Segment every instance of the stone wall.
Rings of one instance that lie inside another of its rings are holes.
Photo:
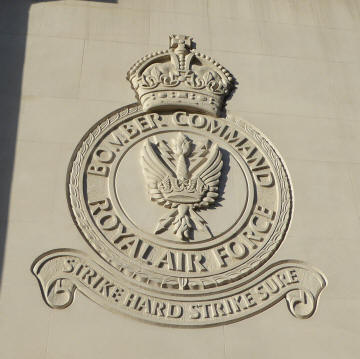
[[[5,0],[0,5],[0,100],[2,111],[0,126],[1,203],[0,207],[1,263],[0,358],[63,359],[113,357],[148,359],[157,358],[277,358],[356,358],[358,354],[360,288],[358,276],[360,217],[360,119],[360,0],[190,0],[174,1],[147,0],[58,1],[38,2]],[[304,260],[320,268],[330,280],[314,317],[308,320],[294,320],[282,303],[255,317],[222,327],[199,329],[178,329],[159,327],[106,311],[80,294],[72,306],[64,310],[52,310],[41,299],[38,283],[30,271],[31,262],[43,252],[56,248],[75,248],[87,252],[91,251],[73,224],[65,197],[65,181],[68,162],[76,145],[86,131],[105,114],[136,100],[124,75],[133,63],[152,50],[167,49],[170,33],[185,33],[193,36],[200,51],[214,57],[231,71],[238,81],[237,90],[227,106],[228,113],[238,115],[261,129],[276,145],[285,159],[292,178],[295,195],[295,211],[288,237],[270,262],[291,258]]]

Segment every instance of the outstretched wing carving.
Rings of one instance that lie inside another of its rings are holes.
[[[219,179],[221,175],[221,171],[223,164],[221,151],[216,143],[211,148],[209,155],[205,163],[192,174],[192,178],[199,177],[202,181],[208,188],[208,190],[206,194],[200,203],[200,207],[205,208],[214,203],[219,194],[218,195],[219,183]]]
[[[162,181],[167,178],[169,179],[175,176],[172,171],[165,165],[157,155],[154,150],[150,141],[148,139],[143,147],[143,151],[141,159],[144,175],[145,176],[148,188],[148,192],[150,195],[151,200],[157,201],[161,204],[166,202],[162,194],[158,188],[158,183]]]
[[[207,223],[198,213],[201,209],[205,209],[214,203],[218,196],[219,181],[223,164],[221,152],[217,144],[203,147],[197,152],[192,152],[197,145],[193,143],[185,134],[179,133],[172,149],[165,140],[152,144],[148,139],[144,145],[141,160],[150,198],[159,204],[172,210],[160,218],[155,230],[155,235],[171,228],[174,234],[183,241],[193,239],[193,230],[207,231],[212,235]],[[189,170],[191,160],[195,165],[192,170]]]

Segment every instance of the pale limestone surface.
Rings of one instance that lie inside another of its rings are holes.
[[[359,67],[360,2],[356,0],[279,0],[137,1],[89,2],[73,0],[35,3],[5,0],[0,3],[0,99],[3,113],[0,123],[2,183],[1,234],[7,228],[3,269],[1,275],[0,358],[94,358],[116,356],[131,358],[236,358],[243,356],[254,358],[357,358],[360,329],[358,322],[360,293],[357,264],[360,253],[359,129],[360,100]],[[30,271],[31,262],[43,252],[56,248],[74,248],[87,252],[91,251],[74,226],[67,207],[65,192],[65,179],[68,162],[77,143],[89,127],[106,114],[135,100],[124,73],[140,57],[153,50],[166,49],[168,33],[184,33],[194,36],[201,51],[217,59],[234,74],[238,82],[238,89],[228,104],[228,110],[259,127],[277,145],[288,166],[295,191],[295,211],[289,235],[271,261],[293,258],[304,260],[320,268],[330,280],[313,318],[301,321],[290,316],[284,302],[250,319],[221,327],[206,329],[175,329],[158,327],[108,312],[79,294],[72,306],[60,312],[49,308],[42,301],[38,284]],[[9,187],[14,151],[15,158],[11,189]],[[11,205],[7,211],[8,191]]]

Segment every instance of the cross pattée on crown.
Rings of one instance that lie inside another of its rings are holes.
[[[174,53],[178,56],[179,62],[179,69],[181,70],[185,70],[185,56],[190,53],[190,50],[194,47],[193,38],[189,36],[185,35],[174,35],[174,34],[169,36],[169,49],[173,49]]]

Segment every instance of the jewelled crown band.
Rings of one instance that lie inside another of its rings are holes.
[[[181,105],[183,108],[213,115],[218,115],[223,108],[226,96],[230,93],[233,87],[233,77],[223,66],[210,57],[195,51],[192,37],[184,35],[170,35],[169,49],[152,53],[139,60],[129,71],[127,77],[136,92],[140,102],[145,110],[173,109]]]

